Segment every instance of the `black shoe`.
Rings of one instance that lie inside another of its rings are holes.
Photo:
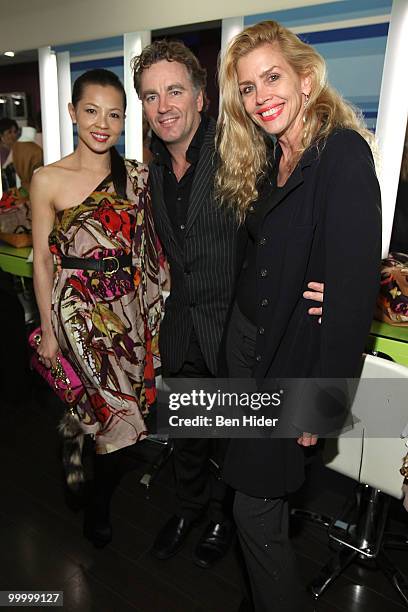
[[[110,520],[109,501],[101,496],[96,496],[91,485],[87,492],[86,501],[84,510],[83,531],[83,536],[93,543],[96,548],[103,548],[112,541],[112,528]]]
[[[239,609],[238,608],[237,612],[254,612],[254,609],[252,603],[246,598],[244,598],[241,602]]]
[[[176,554],[183,546],[190,531],[193,523],[184,518],[173,515],[163,527],[156,538],[152,548],[152,552],[155,557],[162,560],[167,559]]]
[[[109,521],[104,522],[100,521],[96,522],[92,522],[92,518],[88,518],[86,511],[85,514],[83,532],[84,536],[90,541],[94,544],[95,548],[102,548],[109,544],[112,540],[112,527]]]
[[[211,567],[226,554],[231,543],[233,534],[233,529],[231,521],[225,521],[222,523],[209,522],[198,543],[194,552],[193,559],[196,565],[206,569]]]

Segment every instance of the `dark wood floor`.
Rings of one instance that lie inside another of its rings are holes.
[[[67,505],[61,478],[56,427],[61,410],[46,389],[37,390],[35,396],[22,406],[1,404],[0,451],[0,590],[62,590],[64,594],[64,611],[89,612],[235,612],[241,600],[240,573],[234,549],[214,570],[202,570],[191,562],[191,551],[200,533],[200,526],[195,529],[182,552],[168,561],[156,561],[149,552],[154,535],[173,510],[173,480],[171,463],[166,466],[149,492],[138,483],[145,470],[146,463],[157,449],[151,442],[143,443],[130,454],[133,469],[125,476],[113,502],[114,538],[112,544],[102,550],[96,550],[82,536],[82,512]],[[404,609],[398,594],[378,570],[352,564],[316,605],[317,612],[397,612]],[[328,513],[338,513],[347,497],[353,494],[354,483],[321,467],[313,461],[308,487],[299,498],[304,506]],[[329,557],[327,534],[316,526],[304,525],[295,529],[294,543],[305,581],[313,578]],[[401,508],[400,501],[392,504],[392,527],[407,532],[408,516]],[[389,555],[408,576],[408,554],[394,551]]]

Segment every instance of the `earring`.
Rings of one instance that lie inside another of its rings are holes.
[[[307,106],[309,101],[309,95],[305,94],[304,108],[305,110]],[[305,124],[307,120],[306,115],[306,111],[305,111],[302,118],[303,119],[303,123]]]

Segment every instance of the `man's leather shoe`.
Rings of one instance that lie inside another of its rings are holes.
[[[232,540],[233,530],[232,524],[229,520],[221,523],[210,522],[204,531],[195,549],[193,557],[194,562],[199,566],[206,569],[211,567],[226,554],[230,545]]]
[[[164,526],[159,533],[153,545],[152,550],[153,555],[157,558],[163,560],[167,559],[176,554],[183,546],[192,526],[192,522],[187,520],[184,518],[173,515]]]

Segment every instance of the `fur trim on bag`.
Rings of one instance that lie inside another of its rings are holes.
[[[70,489],[77,492],[85,481],[85,474],[82,459],[82,453],[84,442],[84,433],[81,426],[79,418],[68,411],[62,418],[58,427],[58,430],[62,437],[62,460],[67,484]]]

